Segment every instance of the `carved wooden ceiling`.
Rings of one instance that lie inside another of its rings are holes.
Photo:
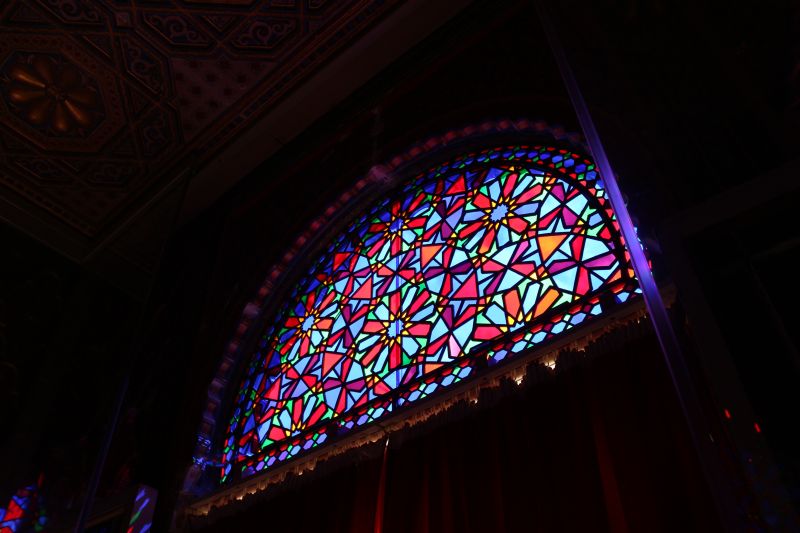
[[[118,224],[184,169],[198,170],[308,77],[355,42],[371,27],[398,9],[402,0],[5,0],[0,6],[0,216],[24,229],[31,220],[50,229],[38,237],[58,248],[58,239],[91,244],[114,232]]]

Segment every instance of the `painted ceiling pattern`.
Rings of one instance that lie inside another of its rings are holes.
[[[129,207],[182,168],[201,165],[288,92],[400,2],[396,0],[52,0],[11,0],[0,3],[0,191],[4,197],[17,196],[54,216],[84,240],[100,235]]]

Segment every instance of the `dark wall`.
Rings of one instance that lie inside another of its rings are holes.
[[[53,503],[49,513],[56,518],[71,513],[85,487],[97,455],[126,366],[135,321],[140,314],[141,303],[12,229],[2,226],[3,260],[0,267],[0,417],[3,429],[0,433],[0,493],[5,501],[18,488],[35,481],[41,473]]]

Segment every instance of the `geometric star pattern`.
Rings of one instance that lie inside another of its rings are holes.
[[[238,475],[248,475],[288,459],[337,435],[364,425],[472,374],[481,363],[494,364],[535,346],[601,312],[600,295],[607,294],[622,302],[637,290],[618,225],[592,162],[579,154],[550,146],[496,148],[466,155],[409,180],[398,192],[371,206],[334,239],[295,288],[260,341],[238,395],[224,447],[221,478],[225,482],[238,465]]]

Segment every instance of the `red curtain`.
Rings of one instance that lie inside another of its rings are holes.
[[[711,498],[701,473],[656,342],[643,325],[614,330],[586,352],[561,354],[556,372],[532,365],[522,386],[507,380],[498,388],[482,390],[478,403],[463,402],[433,419],[392,436],[385,461],[382,532],[449,532],[588,531],[597,532],[719,530]],[[383,442],[348,453],[311,473],[215,512],[201,521],[194,519],[190,528],[204,531],[375,532],[383,456]]]

